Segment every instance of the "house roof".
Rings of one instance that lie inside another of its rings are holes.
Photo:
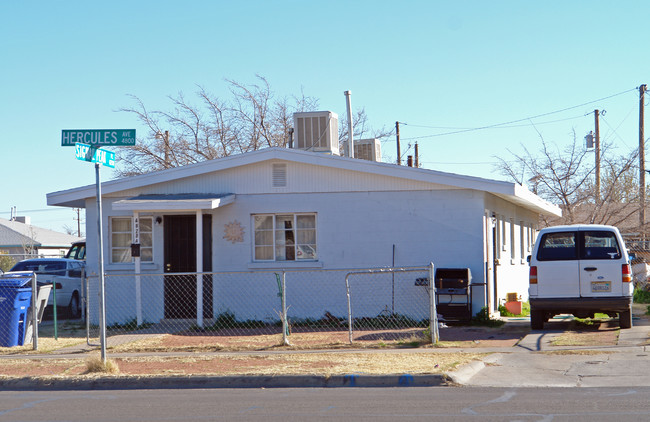
[[[36,246],[42,248],[67,248],[74,242],[80,239],[79,237],[58,232],[13,220],[8,220],[0,218],[0,247],[11,247]]]
[[[347,170],[448,186],[452,188],[469,189],[488,192],[508,201],[547,215],[561,215],[560,208],[544,200],[531,192],[525,187],[515,183],[444,172],[330,155],[285,148],[267,148],[260,150],[226,157],[126,178],[103,182],[101,187],[102,193],[106,195],[201,175],[272,160],[280,160],[341,170]],[[85,207],[85,200],[96,196],[95,184],[47,194],[47,205],[74,207]]]

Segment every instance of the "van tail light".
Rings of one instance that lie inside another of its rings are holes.
[[[529,284],[537,284],[537,267],[535,266],[531,266],[529,270]]]
[[[628,283],[632,281],[632,275],[631,268],[629,264],[623,264],[622,267],[622,282],[624,283]]]

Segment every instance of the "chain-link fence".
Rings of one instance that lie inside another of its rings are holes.
[[[429,286],[416,280],[428,279],[433,267],[421,267],[350,270],[224,272],[214,273],[120,274],[107,273],[105,277],[105,305],[107,346],[148,350],[197,349],[225,350],[258,349],[290,344],[299,347],[314,347],[347,344],[406,342],[416,341],[429,342],[437,340],[437,320]],[[100,295],[99,276],[87,278],[88,300],[88,336],[90,344],[98,344],[100,336]]]

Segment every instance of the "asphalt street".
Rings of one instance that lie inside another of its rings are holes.
[[[650,388],[494,388],[479,387],[465,388],[432,387],[428,388],[393,388],[235,389],[193,389],[82,391],[5,392],[0,395],[0,422],[29,422],[182,421],[259,421],[271,422],[302,421],[432,421],[479,421],[483,422],[526,421],[548,421],[595,422],[616,420],[625,421],[647,421],[650,413],[650,404],[647,399]]]

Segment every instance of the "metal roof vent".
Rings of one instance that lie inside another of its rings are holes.
[[[281,163],[273,163],[272,166],[272,187],[287,187],[287,164]]]

